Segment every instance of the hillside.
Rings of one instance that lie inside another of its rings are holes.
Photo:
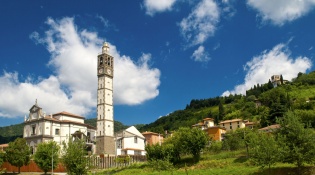
[[[165,130],[170,131],[176,130],[180,127],[191,127],[192,125],[197,123],[208,117],[215,119],[215,123],[218,123],[223,120],[238,118],[254,121],[260,121],[260,127],[267,126],[276,123],[277,118],[280,118],[289,110],[302,114],[303,118],[301,119],[306,123],[312,124],[310,125],[315,127],[315,73],[314,71],[307,74],[299,73],[291,82],[281,83],[275,88],[270,81],[261,85],[257,84],[246,92],[246,95],[231,95],[227,97],[218,97],[206,99],[198,99],[191,100],[190,104],[184,109],[175,111],[166,116],[164,116],[155,121],[140,128],[141,131],[151,131],[160,133],[164,133]],[[259,104],[259,108],[255,106]]]

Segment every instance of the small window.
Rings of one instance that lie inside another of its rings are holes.
[[[223,128],[225,126],[223,122]]]
[[[137,136],[135,136],[134,139],[134,143],[137,143],[138,141]]]
[[[238,127],[239,128],[240,128],[239,124]]]
[[[36,135],[36,126],[32,126],[32,135]]]
[[[232,126],[230,126],[230,129],[232,129]]]
[[[55,129],[55,135],[60,135],[60,129]]]
[[[231,125],[232,125],[231,121],[230,124]]]

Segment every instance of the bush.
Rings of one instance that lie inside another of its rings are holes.
[[[171,170],[173,169],[173,165],[169,160],[155,159],[153,160],[151,160],[148,162],[150,167],[154,168],[153,169],[158,171]]]
[[[208,151],[209,151],[213,153],[217,153],[221,152],[222,148],[222,142],[218,141],[212,141],[209,147],[208,146]]]
[[[177,161],[178,159],[178,155],[179,153],[174,149],[174,145],[170,144],[164,144],[162,145],[156,144],[154,145],[147,145],[145,149],[146,151],[147,160],[149,161],[160,160],[165,160],[169,161],[173,163]]]

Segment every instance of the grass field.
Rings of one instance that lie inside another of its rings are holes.
[[[258,166],[253,165],[250,160],[246,158],[245,151],[238,151],[234,152],[223,152],[216,154],[203,154],[199,163],[193,164],[190,157],[183,158],[182,162],[177,165],[171,169],[166,171],[157,171],[151,166],[147,163],[140,163],[134,164],[128,167],[108,169],[104,171],[98,171],[94,174],[101,174],[130,175],[194,175],[270,175],[295,175],[297,171],[294,165],[288,164],[279,163],[271,167],[270,172],[268,168],[263,169]],[[303,169],[303,175],[308,175],[315,174],[315,168],[312,166],[308,166]]]

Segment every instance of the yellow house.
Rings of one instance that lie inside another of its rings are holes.
[[[213,139],[211,140],[218,141],[222,141],[223,137],[223,136],[226,132],[226,129],[219,126],[214,126],[210,127],[204,130],[208,135],[209,136]]]
[[[239,128],[244,128],[245,126],[245,121],[241,119],[233,119],[231,120],[226,120],[219,123],[220,126],[226,129],[226,131],[233,130],[235,130]]]

